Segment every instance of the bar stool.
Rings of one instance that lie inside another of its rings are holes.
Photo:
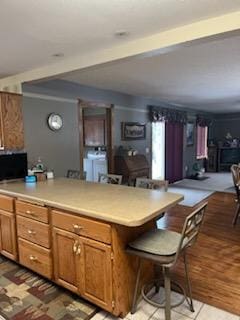
[[[126,250],[129,254],[134,255],[139,257],[139,263],[133,299],[131,313],[135,313],[136,309],[140,278],[143,259],[146,259],[152,261],[156,267],[161,267],[163,273],[165,292],[165,303],[161,304],[151,300],[146,294],[146,289],[151,285],[156,286],[156,294],[159,290],[161,281],[158,279],[154,279],[151,284],[147,284],[142,287],[141,294],[144,300],[155,306],[165,309],[165,320],[171,320],[171,309],[181,304],[186,300],[192,312],[194,312],[191,289],[188,271],[186,253],[186,249],[192,245],[196,241],[203,219],[207,204],[206,202],[190,214],[185,220],[181,234],[179,233],[167,230],[157,229],[152,230],[144,234],[129,244]],[[186,278],[186,283],[188,298],[183,287],[176,283],[172,282],[183,294],[183,299],[179,302],[171,306],[171,289],[170,268],[175,265],[181,253],[183,253]]]

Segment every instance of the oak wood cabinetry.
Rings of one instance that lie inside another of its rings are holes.
[[[13,199],[10,197],[0,195],[0,252],[5,256],[13,260],[17,259],[16,233],[16,231],[15,216],[13,212],[14,210],[14,206]]]
[[[22,111],[22,95],[11,93],[4,92],[0,92],[0,150],[22,150],[24,147],[23,120]]]
[[[48,213],[48,208],[39,205],[26,202],[20,200],[16,200],[16,214],[18,242],[19,254],[19,262],[23,265],[44,276],[50,279],[52,279],[53,270],[52,265],[52,257],[51,244],[50,229]]]
[[[0,250],[2,254],[17,261],[24,266],[51,280],[88,300],[118,317],[124,317],[130,310],[135,283],[137,259],[125,253],[126,244],[144,232],[155,227],[155,222],[152,220],[139,227],[127,227],[86,217],[76,213],[48,207],[43,204],[33,203],[0,194],[0,217],[1,225]],[[151,263],[146,263],[142,269],[143,275],[141,281],[145,282],[153,275]]]
[[[61,285],[77,293],[108,311],[112,311],[113,307],[112,298],[113,285],[112,280],[112,252],[111,245],[92,239],[103,240],[110,243],[110,233],[111,227],[107,224],[75,216],[68,213],[53,210],[52,214],[53,234],[53,253],[54,265],[55,281]],[[71,267],[71,272],[69,272],[69,264]],[[85,237],[80,235],[86,235]]]
[[[98,116],[96,115],[94,116],[85,116],[84,119],[84,145],[87,146],[94,146],[92,147],[102,146],[106,145],[106,120],[105,116],[101,115]]]

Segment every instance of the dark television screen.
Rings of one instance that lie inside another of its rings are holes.
[[[27,175],[27,154],[25,153],[20,153],[18,154],[10,154],[0,155],[0,180],[5,180],[23,178]]]
[[[221,149],[221,152],[220,157],[221,163],[230,164],[235,163],[239,163],[240,161],[240,148],[229,148],[225,149]]]

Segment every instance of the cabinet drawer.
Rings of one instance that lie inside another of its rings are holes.
[[[22,238],[30,241],[47,248],[50,248],[50,229],[49,225],[23,217],[19,215],[18,217],[17,215],[17,228],[18,236]]]
[[[84,236],[100,241],[106,243],[111,243],[111,226],[107,224],[81,217],[68,213],[63,212],[56,210],[52,210],[52,224],[57,227],[61,229],[65,230]]]
[[[4,195],[0,195],[0,209],[5,210],[11,212],[15,211],[14,210],[14,205],[13,207],[14,201],[15,200],[11,197],[6,196]]]
[[[36,220],[41,222],[48,223],[48,209],[45,207],[29,203],[20,200],[16,200],[16,213],[23,216]]]
[[[19,250],[19,263],[34,271],[46,277],[51,279],[52,277],[52,262],[50,250],[41,247],[37,245],[27,241],[19,238],[18,240]]]

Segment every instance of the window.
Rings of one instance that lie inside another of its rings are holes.
[[[208,127],[206,126],[202,127],[202,126],[197,125],[197,159],[202,159],[207,158],[208,149],[207,148],[207,143]]]
[[[152,125],[152,178],[155,179],[164,179],[165,175],[165,123],[163,122],[153,122]]]

